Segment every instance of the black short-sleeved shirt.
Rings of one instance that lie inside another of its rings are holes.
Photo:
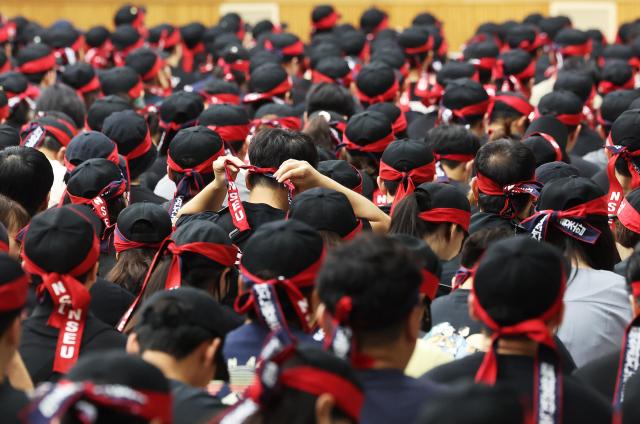
[[[176,380],[169,380],[173,399],[173,424],[196,424],[208,422],[213,417],[217,415],[228,407],[223,405],[220,400],[210,395],[209,393],[202,389],[188,385]]]
[[[251,227],[249,235],[262,225],[274,221],[285,219],[286,215],[286,211],[278,209],[266,204],[260,203],[251,203],[244,201],[242,203],[244,207],[248,222]],[[192,215],[183,216],[178,219],[177,226],[181,225],[192,220],[199,219],[209,220],[218,224],[230,235],[235,229],[228,207],[223,209],[216,213],[215,212],[207,211]],[[238,242],[232,239],[242,251],[249,237],[245,237]]]
[[[50,298],[46,297],[43,302],[36,307],[31,316],[23,322],[22,335],[19,351],[34,384],[38,384],[42,382],[59,378],[59,374],[53,372],[53,365],[59,330],[46,324],[51,313],[52,305]],[[126,336],[99,320],[90,312],[87,317],[84,328],[80,350],[80,356],[86,353],[113,349],[119,349],[124,350],[126,346]]]
[[[90,310],[92,314],[106,324],[114,328],[127,310],[135,298],[130,292],[120,286],[102,278],[98,278],[96,282],[90,289],[91,299]]]
[[[2,423],[9,424],[16,424],[24,422],[19,417],[19,415],[24,408],[29,404],[29,399],[25,393],[12,387],[7,377],[5,377],[3,382],[0,385],[0,415]]]
[[[526,233],[526,231],[513,221],[496,214],[478,211],[471,216],[471,221],[469,231],[470,235],[482,229],[502,227],[513,230],[514,235]]]
[[[588,363],[575,371],[573,375],[579,380],[586,382],[590,386],[601,394],[612,403],[615,390],[618,367],[619,367],[620,352],[612,352]]]
[[[146,187],[139,185],[132,185],[130,189],[130,199],[129,203],[131,204],[144,202],[148,202],[156,204],[163,204],[167,200],[163,198],[154,194],[152,190]]]
[[[563,424],[609,424],[611,420],[611,408],[610,403],[598,393],[568,374],[563,374],[564,397],[563,402]],[[504,355],[498,355],[498,372],[499,380],[502,384],[513,387],[513,390],[533,397],[533,369],[534,365],[533,358],[524,356]],[[482,362],[485,353],[477,353],[438,367],[421,376],[421,380],[438,384],[450,384],[456,382],[473,382],[477,371]]]

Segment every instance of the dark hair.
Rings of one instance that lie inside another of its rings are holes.
[[[325,118],[321,115],[317,115],[308,121],[303,131],[306,134],[310,137],[315,145],[328,151],[333,151],[335,144],[335,142],[331,134],[331,127]]]
[[[134,295],[138,295],[140,291],[143,282],[157,250],[150,248],[136,248],[123,251],[119,253],[115,264],[106,277],[107,280],[122,287]]]
[[[473,268],[480,259],[488,247],[494,242],[513,236],[513,232],[510,228],[502,227],[496,227],[492,228],[485,228],[471,234],[466,240],[462,247],[460,259],[460,264],[469,269]]]
[[[327,83],[321,83],[311,87],[306,96],[306,111],[309,116],[314,112],[323,110],[336,112],[344,116],[349,117],[355,113],[355,103],[353,98],[347,89],[337,84]]]
[[[421,273],[420,268],[410,252],[399,242],[388,237],[367,233],[330,251],[317,278],[317,288],[320,299],[326,306],[330,313],[335,313],[335,305],[345,296],[350,296],[352,300],[352,310],[347,324],[353,329],[357,345],[365,348],[367,344],[381,346],[397,340],[400,335],[402,326],[411,311],[417,304]]]
[[[57,111],[62,112],[72,118],[74,123],[77,128],[83,128],[85,123],[86,109],[84,102],[72,88],[67,85],[60,83],[55,84],[43,90],[36,103],[36,112],[42,112]]]
[[[407,234],[422,239],[427,236],[434,234],[440,230],[447,241],[450,233],[449,228],[455,224],[449,223],[438,223],[426,222],[417,216],[422,212],[428,211],[433,208],[430,194],[427,191],[419,189],[408,195],[398,202],[391,219],[389,234]],[[463,231],[459,226],[457,231]]]
[[[217,336],[203,327],[192,325],[184,319],[186,312],[191,306],[182,301],[174,299],[163,299],[156,302],[150,307],[143,310],[140,319],[146,322],[137,326],[135,331],[141,352],[148,350],[161,351],[179,360],[185,358],[201,344],[213,340]]]
[[[33,148],[20,146],[12,146],[0,151],[0,193],[5,195],[21,204],[31,216],[35,215],[42,206],[46,206],[46,201],[53,183],[53,173],[50,163],[43,153]]]
[[[6,123],[14,127],[20,128],[30,120],[31,114],[31,110],[29,104],[25,100],[21,100],[16,106],[10,108],[10,112],[9,116],[6,121]]]
[[[535,173],[535,158],[531,150],[519,142],[507,139],[499,139],[483,145],[478,151],[475,159],[474,166],[476,173],[481,173],[498,184],[504,186],[532,179]],[[478,192],[478,205],[483,212],[498,214],[503,209],[506,197],[490,195]],[[518,214],[529,202],[530,196],[526,194],[516,194],[510,199]]]
[[[632,248],[637,245],[640,241],[640,234],[626,227],[617,219],[615,221],[615,238],[617,242],[621,245],[626,248]],[[628,207],[633,207],[629,205]]]
[[[4,195],[0,195],[0,221],[5,227],[10,235],[21,230],[23,228],[28,224],[31,218],[25,209],[16,201]]]
[[[304,133],[274,128],[267,128],[259,131],[254,137],[249,145],[248,153],[250,162],[252,165],[263,168],[279,168],[282,163],[289,159],[294,159],[307,161],[316,169],[318,162],[318,154],[315,146],[309,136]],[[248,178],[249,183],[253,186],[264,184],[274,187],[281,187],[274,179],[262,175],[250,174]]]

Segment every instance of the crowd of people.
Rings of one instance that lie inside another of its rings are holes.
[[[529,15],[521,22],[483,23],[457,53],[449,51],[442,22],[429,12],[418,14],[407,28],[390,28],[386,12],[373,7],[362,13],[358,26],[341,22],[339,11],[329,4],[313,7],[310,36],[288,32],[285,25],[265,20],[249,25],[233,12],[222,16],[216,25],[146,25],[144,8],[127,4],[116,11],[111,29],[62,20],[45,27],[26,17],[0,18],[0,421],[8,423],[290,423],[623,424],[640,422],[640,153],[640,19],[620,25],[615,40],[608,40],[599,30],[577,30],[566,16]]]

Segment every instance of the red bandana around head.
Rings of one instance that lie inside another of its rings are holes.
[[[391,209],[391,215],[392,215],[398,203],[405,197],[415,191],[415,187],[420,184],[433,181],[435,173],[435,162],[433,161],[413,169],[408,172],[401,172],[392,167],[381,160],[380,165],[379,175],[382,180],[391,181],[398,181],[399,183]]]

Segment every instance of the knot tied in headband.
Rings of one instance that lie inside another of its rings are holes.
[[[90,205],[94,213],[101,221],[105,227],[105,231],[103,234],[103,239],[107,237],[113,228],[109,214],[108,205],[108,201],[116,198],[124,194],[127,189],[127,184],[126,180],[122,179],[117,181],[112,182],[101,190],[94,198],[88,198],[72,195],[67,190],[67,194],[72,204],[83,204]],[[63,195],[62,200],[65,199]]]
[[[58,340],[56,347],[53,368],[53,372],[64,373],[69,371],[78,360],[85,325],[91,299],[89,291],[77,278],[86,274],[94,267],[98,260],[100,252],[99,240],[94,235],[92,245],[81,263],[66,273],[49,272],[44,270],[29,258],[25,251],[22,252],[23,266],[27,272],[41,277],[42,281],[37,290],[37,296],[41,299],[46,291],[51,298],[54,306],[46,324],[59,330]]]
[[[171,259],[165,280],[164,286],[164,290],[171,290],[181,287],[182,283],[182,255],[186,253],[197,254],[228,268],[233,266],[237,260],[238,250],[235,246],[223,244],[207,242],[193,242],[182,244],[177,244],[173,239],[169,238],[162,243],[151,264],[143,282],[139,294],[122,317],[117,326],[118,331],[123,331],[132,314],[136,309],[140,303],[153,273],[160,261],[164,256],[171,255]]]
[[[476,383],[495,384],[498,378],[498,362],[497,351],[499,339],[503,337],[524,337],[539,344],[534,361],[534,423],[560,423],[562,414],[562,373],[560,369],[560,362],[557,356],[556,345],[548,326],[547,321],[562,312],[564,288],[566,284],[566,279],[563,272],[560,290],[556,299],[549,309],[537,317],[525,320],[512,325],[500,325],[493,319],[480,303],[475,286],[471,287],[473,294],[471,307],[480,321],[492,332],[490,349],[486,353],[475,378]]]
[[[502,186],[478,171],[476,177],[478,191],[486,195],[495,196],[505,196],[505,201],[503,207],[499,213],[500,216],[511,219],[516,218],[517,212],[512,202],[514,196],[522,194],[526,194],[532,196],[535,200],[540,196],[540,192],[542,188],[542,184],[534,180],[523,181]]]
[[[380,161],[380,168],[379,175],[382,180],[391,181],[398,181],[399,183],[393,202],[391,210],[392,215],[398,203],[405,197],[415,191],[416,185],[432,181],[435,174],[435,165],[434,160],[428,163],[413,169],[408,172],[402,172],[385,163],[384,161]]]

